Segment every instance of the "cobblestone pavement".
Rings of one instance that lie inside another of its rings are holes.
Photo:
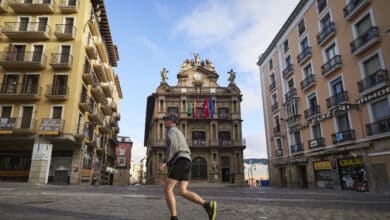
[[[112,220],[127,219],[168,220],[169,216],[164,200],[163,187],[158,185],[148,186],[124,186],[120,187],[110,186],[76,186],[40,185],[24,183],[12,183],[0,182],[0,219],[43,219],[47,220],[78,219],[108,219]],[[311,189],[259,188],[253,188],[241,186],[221,185],[190,185],[190,189],[209,200],[218,200],[218,220],[262,219],[349,219],[353,220],[362,219],[390,219],[390,195],[343,191]],[[191,203],[177,196],[179,218],[183,220],[191,220],[208,219],[202,207]]]

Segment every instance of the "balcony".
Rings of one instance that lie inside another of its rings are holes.
[[[107,134],[111,133],[112,129],[110,122],[106,120],[104,120],[102,127],[101,125],[99,129],[103,134]]]
[[[91,19],[89,19],[88,24],[90,31],[93,36],[98,36],[100,32],[99,33],[99,29],[97,19],[95,15],[93,13],[91,16]]]
[[[301,64],[303,63],[310,58],[312,54],[311,47],[308,47],[304,48],[302,52],[297,56],[298,63]]]
[[[51,65],[53,69],[60,70],[68,70],[72,68],[73,57],[69,54],[65,53],[61,54],[62,53],[53,53],[51,54],[51,58],[50,65]]]
[[[382,88],[382,87],[390,85],[390,80],[389,82],[388,74],[387,70],[386,70],[381,69],[376,72],[370,75],[364,79],[358,82],[359,93],[361,93],[361,95],[367,95],[367,94],[377,90],[378,89]]]
[[[303,143],[297,143],[299,144],[294,144],[290,146],[290,152],[292,153],[296,153],[303,152],[304,150]]]
[[[117,112],[118,108],[116,103],[114,101],[112,104],[112,108],[113,112]]]
[[[302,115],[298,114],[294,114],[296,115],[293,115],[289,117],[286,119],[287,125],[290,128],[294,127],[300,124],[300,116]]]
[[[283,156],[283,152],[280,148],[280,150],[276,150],[275,152],[276,156]]]
[[[219,140],[219,146],[224,147],[231,147],[232,145],[232,141],[230,140]]]
[[[274,134],[274,135],[280,133],[281,131],[281,127],[279,126],[277,126],[273,128]]]
[[[318,13],[321,13],[323,10],[324,9],[327,7],[327,1],[325,0],[321,0],[323,1],[317,1],[317,7]]]
[[[86,95],[84,96],[82,96],[80,100],[79,107],[80,111],[84,112],[88,112],[90,113],[96,108],[96,104],[94,100],[90,97]]]
[[[335,71],[336,70],[340,68],[342,64],[341,56],[340,55],[336,55],[330,59],[324,64],[321,67],[321,71],[323,76],[325,76],[329,75]]]
[[[36,120],[31,118],[0,118],[0,134],[7,134],[18,133],[23,134],[30,133],[28,134],[35,133],[36,125]]]
[[[97,50],[94,44],[93,45],[93,40],[90,38],[89,38],[86,45],[86,49],[87,55],[89,59],[97,59]]]
[[[102,63],[98,63],[97,61],[93,63],[93,67],[97,77],[98,77],[99,81],[102,82],[107,82],[107,76],[105,72],[105,70]]]
[[[293,97],[297,96],[297,92],[296,88],[291,88],[285,95],[285,102],[286,102],[290,101]]]
[[[101,59],[104,62],[102,63],[107,63],[109,62],[106,50],[106,46],[105,42],[103,38],[99,36],[95,36],[93,37],[95,45],[97,49]]]
[[[105,105],[101,105],[101,110],[103,114],[107,116],[111,116],[113,112],[112,110],[112,106],[111,102],[109,102]]]
[[[79,0],[61,0],[58,6],[62,13],[66,14],[69,13],[77,13],[79,8]]]
[[[111,83],[107,82],[105,83],[101,83],[101,86],[105,95],[106,95],[106,97],[112,98],[113,94],[113,85]]]
[[[352,141],[355,140],[355,134],[354,130],[348,129],[350,130],[346,130],[340,131],[336,133],[332,134],[332,140],[333,144],[337,144],[348,141]]]
[[[58,40],[62,40],[66,41],[70,40],[74,40],[76,36],[76,30],[77,30],[75,26],[74,25],[64,24],[56,24],[54,35],[56,36]]]
[[[301,82],[301,90],[304,91],[308,90],[310,88],[316,84],[316,81],[315,76],[316,75],[312,74],[308,76],[302,81]]]
[[[381,119],[372,123],[366,125],[366,128],[368,136],[378,135],[381,134],[385,133],[390,132],[390,117],[388,116],[387,118]]]
[[[96,108],[95,108],[92,113],[89,113],[88,115],[89,121],[97,125],[102,125],[103,123],[104,117],[100,111]]]
[[[320,107],[319,105],[316,105],[312,106],[304,111],[304,115],[305,119],[310,119],[312,117],[320,115]]]
[[[378,29],[379,28],[375,26],[371,26],[370,28],[360,35],[354,40],[350,43],[350,46],[352,55],[356,56],[362,53],[373,46],[378,42],[380,41]]]
[[[83,80],[86,85],[90,85],[95,86],[99,85],[99,82],[95,74],[95,72],[91,71],[87,71],[89,72],[84,72],[82,76]]]
[[[276,87],[276,83],[274,82],[272,82],[269,87],[270,92],[271,91],[275,89]]]
[[[284,70],[282,72],[284,78],[286,78],[292,74],[293,72],[293,64],[288,64]]]
[[[91,93],[97,103],[102,103],[100,104],[106,105],[107,103],[107,98],[104,93],[101,87],[102,86],[95,86],[91,88]]]
[[[46,56],[40,53],[34,52],[26,52],[22,53],[12,52],[0,52],[0,67],[1,65],[4,69],[23,70],[27,69],[30,70],[38,70],[43,69],[45,68],[46,60]]]
[[[345,6],[343,10],[344,16],[346,20],[351,21],[354,16],[355,18],[355,14],[356,15],[370,3],[371,0],[351,0],[350,3],[349,3]]]
[[[44,118],[42,118],[39,130],[39,134],[50,135],[58,135],[64,132],[64,127],[65,121],[62,119]]]
[[[323,28],[319,34],[317,36],[317,43],[320,47],[321,46],[328,41],[331,37],[335,35],[336,31],[335,27],[335,23],[333,22],[332,22],[327,25],[327,26]]]
[[[347,102],[348,102],[348,95],[347,91],[343,91],[343,92],[337,94],[331,97],[326,100],[327,102],[327,108],[331,109],[336,107],[338,105],[343,104]]]
[[[50,26],[47,24],[43,22],[5,22],[5,24],[3,28],[2,27],[2,32],[11,40],[21,40],[25,41],[34,40],[48,40],[50,37]]]
[[[205,147],[206,145],[206,141],[204,140],[192,140],[192,147]]]
[[[272,107],[272,112],[274,112],[278,110],[278,103],[277,102],[273,104],[272,103],[271,109]]]
[[[50,14],[54,12],[54,0],[44,0],[42,1],[34,0],[30,1],[33,3],[25,3],[25,0],[8,0],[8,4],[16,13],[37,14]]]
[[[308,141],[308,145],[310,150],[323,147],[325,146],[325,139],[322,137],[318,137],[320,138],[315,138],[311,140]]]
[[[42,88],[38,84],[32,85],[28,85],[27,83],[23,84],[14,84],[11,83],[7,84],[3,84],[1,85],[0,96],[0,100],[12,100],[29,101],[33,101],[40,100],[41,98],[41,92]]]
[[[68,99],[68,95],[69,89],[67,86],[51,86],[47,85],[46,94],[46,98],[50,100],[57,101],[64,101]]]

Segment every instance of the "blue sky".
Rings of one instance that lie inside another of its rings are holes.
[[[176,76],[183,61],[192,58],[194,53],[198,53],[202,60],[208,58],[213,62],[219,75],[218,82],[220,86],[228,86],[228,71],[232,69],[237,73],[236,82],[244,96],[241,104],[243,124],[243,134],[247,147],[244,152],[244,158],[267,158],[266,146],[260,86],[259,71],[256,63],[259,55],[264,51],[294,8],[299,0],[164,0],[147,0],[143,1],[129,0],[105,0],[105,3],[113,41],[119,48],[120,59],[115,70],[120,79],[123,95],[120,105],[121,119],[120,124],[120,135],[129,136],[133,141],[132,161],[138,162],[145,154],[146,149],[143,145],[146,102],[147,96],[154,93],[161,80],[160,72],[164,66],[168,71],[168,84],[174,86],[177,82]]]

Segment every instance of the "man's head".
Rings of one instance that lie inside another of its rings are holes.
[[[170,121],[175,123],[176,124],[178,123],[178,119],[176,115],[174,114],[169,114],[163,117],[164,122]]]

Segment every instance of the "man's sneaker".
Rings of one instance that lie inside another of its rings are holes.
[[[209,220],[214,220],[216,219],[217,211],[217,203],[216,201],[212,201],[208,203],[207,204],[205,207],[207,213],[209,218]]]

